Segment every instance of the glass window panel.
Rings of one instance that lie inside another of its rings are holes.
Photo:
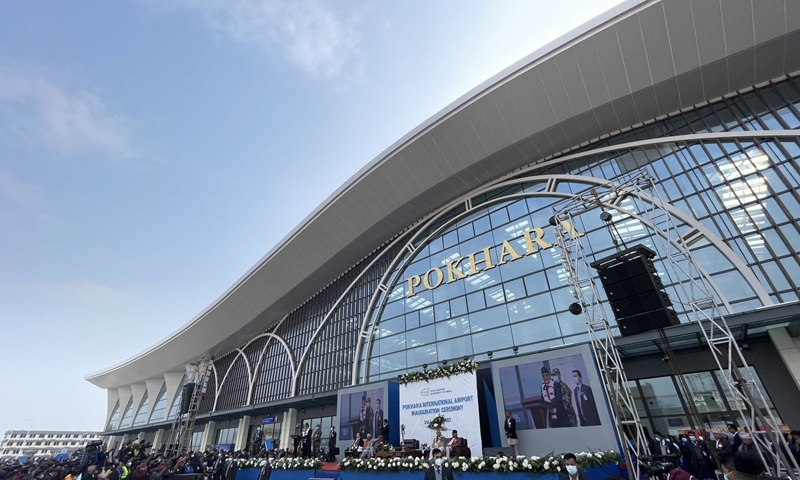
[[[525,284],[526,289],[529,295],[532,295],[541,292],[547,291],[549,288],[547,282],[546,274],[543,272],[539,272],[528,276],[523,279]]]
[[[649,410],[651,415],[680,415],[685,413],[671,377],[658,377],[643,380],[639,380],[639,382],[645,402]]]
[[[405,317],[398,317],[392,319],[386,320],[382,320],[378,325],[378,336],[383,338],[396,334],[405,330]]]
[[[525,199],[521,199],[514,202],[509,205],[508,208],[509,215],[511,220],[515,220],[527,216],[528,212],[527,205]]]
[[[406,347],[409,348],[432,343],[436,341],[434,324],[407,332],[406,333]]]
[[[774,252],[776,256],[782,256],[790,254],[790,249],[786,245],[780,237],[778,233],[775,229],[770,228],[761,231],[764,238],[770,247]]]
[[[496,285],[488,288],[484,291],[487,304],[491,306],[499,304],[505,303],[505,291],[503,285]]]
[[[535,254],[533,255],[527,255],[522,258],[503,264],[496,269],[500,271],[503,280],[509,280],[521,277],[535,271],[544,269],[541,258],[541,255]],[[521,256],[525,252],[524,239],[519,242],[512,242],[512,246]]]
[[[382,314],[382,318],[390,318],[395,317],[399,315],[403,315],[405,312],[405,303],[403,300],[399,300],[386,305]]]
[[[502,225],[509,222],[509,216],[505,206],[494,211],[490,214],[490,218],[491,224],[495,227]]]
[[[560,312],[557,316],[561,331],[562,336],[586,333],[587,331],[587,327],[583,315],[574,315],[568,312]]]
[[[458,228],[458,236],[460,241],[464,241],[469,239],[475,236],[472,223],[467,224],[462,226]]]
[[[479,235],[488,231],[492,228],[488,216],[482,216],[474,221],[473,226],[474,234]]]
[[[725,256],[715,247],[711,245],[691,251],[692,254],[697,262],[710,273],[714,273],[730,269],[732,266]]]
[[[467,312],[467,308],[466,297],[462,296],[451,300],[450,303],[450,310],[451,316],[457,316],[465,314]]]
[[[469,336],[462,336],[462,337],[444,341],[437,342],[436,346],[438,353],[438,358],[447,359],[461,358],[466,355],[470,357],[473,353],[472,343]],[[479,353],[485,352],[491,350],[482,345],[479,345]]]
[[[449,302],[443,302],[445,303],[438,304],[434,306],[434,317],[437,322],[446,319],[450,317],[450,306]]]
[[[426,364],[435,364],[437,361],[437,347],[434,345],[430,345],[409,349],[407,352],[407,368],[417,367]]]
[[[419,320],[419,311],[413,311],[405,316],[405,322],[406,330],[410,330],[410,329],[418,327],[420,325]],[[399,331],[392,331],[392,333],[396,333]]]
[[[438,303],[455,297],[464,295],[465,291],[465,280],[457,280],[451,283],[445,283],[448,281],[446,268],[442,268],[445,278],[443,283],[437,288],[433,290],[433,298],[434,302]]]
[[[493,268],[495,269],[479,271],[476,275],[471,275],[464,280],[460,280],[464,285],[467,292],[474,292],[492,285],[499,284],[502,280],[499,268]],[[469,268],[470,263],[468,260],[462,263],[468,268]],[[482,264],[477,264],[479,269],[485,266]]]
[[[549,294],[545,293],[507,304],[509,319],[513,324],[527,319],[549,314],[554,313],[555,309]]]
[[[795,281],[796,285],[800,279],[800,267],[798,267],[798,263],[796,257],[787,257],[779,260],[780,264],[784,267],[789,277]]]
[[[763,262],[761,265],[770,281],[775,287],[777,291],[785,290],[789,290],[791,287],[784,275],[780,270],[775,261],[771,261],[767,262]]]
[[[470,312],[474,312],[485,308],[486,306],[483,291],[480,291],[467,295],[467,302]]]
[[[506,326],[490,330],[482,331],[474,334],[471,336],[474,350],[479,352],[499,350],[507,347],[513,343],[513,339],[510,327]]]
[[[511,327],[515,345],[521,345],[538,342],[558,337],[561,335],[556,317],[554,316],[550,316],[542,318],[515,323]]]
[[[396,335],[379,340],[378,342],[381,354],[386,355],[384,354],[395,352],[405,348],[405,335],[401,333],[401,334]]]
[[[451,231],[447,233],[443,236],[443,238],[444,248],[448,248],[458,243],[458,236],[456,231]]]
[[[776,202],[774,198],[769,198],[762,201],[759,207],[763,208],[772,218],[776,224],[784,223],[790,221],[786,215],[780,205]]]
[[[436,337],[439,342],[444,340],[453,338],[470,333],[470,325],[468,317],[463,316],[461,317],[455,317],[436,324]]]
[[[758,389],[762,394],[766,402],[766,406],[770,408],[774,408],[774,406],[769,395],[769,392],[765,389],[758,373],[754,367],[750,366],[750,369],[753,374],[753,378]],[[736,395],[728,394],[727,393],[726,398],[732,409],[747,409],[743,402]],[[728,383],[720,371],[717,370],[713,372],[722,387],[723,391],[727,391],[729,382]],[[759,396],[753,386],[748,386],[752,394],[757,400]],[[744,368],[740,366],[739,370],[744,378],[748,380],[749,376],[745,372]],[[764,404],[762,402],[760,407],[764,408]]]
[[[486,330],[502,325],[507,325],[509,322],[507,309],[504,304],[475,313],[471,313],[469,317],[472,330],[474,332]]]
[[[521,278],[513,281],[504,283],[503,286],[505,293],[506,301],[510,302],[520,298],[524,298],[526,296],[524,284]]]
[[[406,357],[405,352],[400,352],[389,355],[380,356],[378,360],[379,366],[379,373],[383,373],[390,372],[406,368]]]
[[[712,376],[711,372],[700,372],[696,373],[682,375],[691,394],[698,411],[702,413],[725,410],[725,406],[722,397]]]
[[[419,317],[420,325],[423,326],[431,324],[434,322],[434,315],[433,308],[424,308],[419,311]]]

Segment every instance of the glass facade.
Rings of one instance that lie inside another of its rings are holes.
[[[747,311],[765,304],[797,301],[799,266],[793,247],[800,238],[797,226],[800,146],[796,140],[770,136],[741,140],[703,140],[667,142],[592,155],[591,151],[638,140],[727,131],[755,131],[797,128],[800,91],[795,80],[789,80],[670,117],[584,148],[585,155],[523,174],[473,199],[469,211],[461,204],[432,224],[414,241],[414,253],[406,251],[378,307],[372,314],[372,337],[362,356],[361,381],[382,380],[441,361],[495,353],[508,354],[513,345],[522,353],[543,350],[555,345],[584,342],[587,338],[582,318],[571,315],[566,308],[575,300],[557,248],[545,248],[556,242],[549,223],[553,205],[564,198],[595,187],[598,181],[615,179],[645,167],[655,179],[659,196],[682,213],[676,225],[697,261],[716,285],[726,286],[715,294],[718,304],[727,303],[732,312]],[[660,253],[653,228],[627,212],[638,212],[641,200],[629,195],[612,210],[619,235],[627,245],[642,243]],[[599,210],[576,217],[573,228],[584,235],[588,256],[598,259],[615,251],[612,238],[598,217]],[[682,292],[668,265],[657,259],[656,266],[679,314]],[[542,228],[542,242],[531,255],[525,232]],[[742,281],[748,270],[755,282]]]
[[[119,425],[119,428],[122,429],[130,427],[132,423],[133,409],[133,398],[129,399],[129,400]]]
[[[144,425],[147,421],[148,414],[149,410],[149,399],[146,391],[143,397],[139,408],[133,421],[133,426],[137,426]]]
[[[154,404],[152,413],[150,417],[150,423],[154,423],[159,422],[164,420],[165,418],[167,403],[166,384],[163,384],[157,396]]]
[[[671,376],[665,376],[629,381],[629,385],[634,396],[637,409],[645,429],[651,435],[656,431],[669,435],[675,435],[690,428],[688,401],[681,393],[677,380]],[[740,425],[746,424],[745,420],[739,416],[739,409],[744,405],[738,405],[738,399],[731,399],[726,393],[726,387],[720,383],[719,371],[706,371],[683,375],[699,414],[703,429],[717,428],[726,429],[728,424],[733,423]],[[780,418],[761,383],[760,377],[752,366],[757,385],[764,394],[768,405],[761,405],[765,414],[768,407],[771,411],[780,424]]]
[[[264,405],[294,397],[335,391],[352,384],[386,380],[427,365],[469,357],[483,360],[491,350],[496,358],[588,342],[584,320],[567,312],[574,298],[550,221],[555,203],[645,168],[656,182],[656,195],[672,207],[681,240],[717,288],[713,296],[724,312],[736,313],[798,300],[800,268],[794,246],[800,244],[800,177],[798,136],[786,135],[785,131],[800,128],[800,87],[793,77],[659,119],[571,151],[509,177],[397,235],[271,327],[235,350],[219,357],[199,413],[231,410],[247,405]],[[657,251],[656,268],[682,322],[690,321],[680,282],[666,262],[653,226],[635,215],[652,199],[630,195],[605,208],[613,217],[619,237],[627,246],[641,243]],[[685,403],[671,378],[638,380],[635,389],[641,409],[659,430],[686,416]],[[595,210],[575,217],[567,236],[580,235],[591,262],[616,250],[613,238]],[[702,415],[727,415],[736,408],[719,395],[719,379],[707,371],[686,375]],[[162,391],[153,406],[152,422],[163,419],[168,396]],[[165,420],[176,416],[182,395],[179,389]],[[712,138],[721,132],[754,132],[737,138]],[[109,425],[120,416],[118,404]],[[312,424],[326,419],[307,418]]]
[[[119,401],[117,401],[111,415],[105,430],[108,431],[115,430],[117,427],[119,419]]]
[[[179,387],[172,404],[168,413],[167,420],[173,420],[177,416],[179,411],[182,398],[183,388],[182,388],[186,380],[185,374],[179,384],[181,386]],[[207,391],[213,392],[213,386]],[[212,397],[212,395],[208,395],[206,398]]]
[[[235,444],[238,431],[238,427],[231,428],[224,428],[217,431],[216,436],[216,444]]]

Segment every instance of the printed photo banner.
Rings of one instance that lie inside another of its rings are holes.
[[[473,455],[482,455],[482,446],[479,417],[476,377],[475,373],[464,373],[448,378],[440,378],[400,385],[400,423],[405,425],[405,439],[418,439],[421,445],[425,443],[430,445],[435,435],[435,430],[428,428],[428,422],[440,415],[444,416],[446,430],[443,430],[442,435],[449,438],[453,429],[458,430],[459,437],[466,439]]]

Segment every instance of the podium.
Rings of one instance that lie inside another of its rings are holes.
[[[303,436],[296,434],[290,436],[293,440],[293,456],[296,458],[302,455],[302,446]]]

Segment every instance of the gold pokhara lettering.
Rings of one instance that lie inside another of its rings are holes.
[[[419,287],[429,290],[437,289],[442,283],[452,283],[470,276],[480,273],[534,254],[542,250],[551,249],[553,245],[544,240],[544,229],[537,227],[524,231],[519,238],[524,239],[525,250],[524,255],[515,248],[513,243],[506,240],[499,246],[498,260],[496,264],[492,262],[492,249],[497,247],[487,247],[463,257],[447,262],[441,267],[434,267],[421,275],[414,275],[406,279],[407,287],[407,298],[415,295]],[[565,220],[560,223],[565,233],[574,238],[586,235],[578,231],[572,224]],[[459,268],[460,263],[466,259],[469,265],[467,273]]]

